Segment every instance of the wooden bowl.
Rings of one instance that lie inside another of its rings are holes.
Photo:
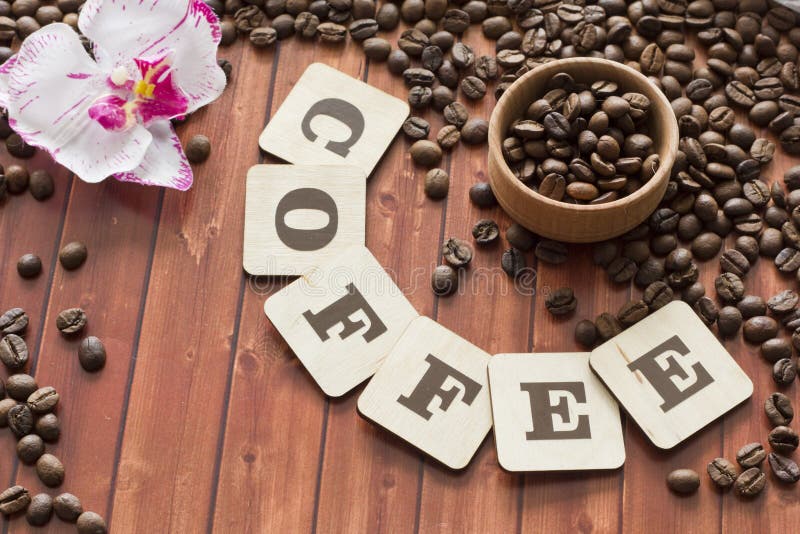
[[[609,60],[593,58],[569,58],[544,64],[525,74],[510,86],[499,100],[491,116],[488,135],[489,149],[489,175],[492,188],[501,206],[519,224],[544,237],[560,241],[579,243],[600,241],[621,235],[644,221],[657,207],[665,191],[678,148],[679,133],[676,119],[668,100],[645,76],[629,67]],[[514,175],[505,161],[502,152],[502,143],[510,124],[524,114],[528,106],[546,92],[545,86],[552,76],[561,72],[569,73],[576,81],[585,83],[603,80],[615,81],[623,92],[632,91],[642,93],[650,99],[649,135],[653,139],[655,152],[660,156],[660,166],[654,177],[632,194],[609,203],[594,205],[577,205],[556,201],[534,192]]]

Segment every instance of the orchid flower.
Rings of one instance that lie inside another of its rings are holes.
[[[22,44],[18,53],[0,67],[0,107],[6,108],[10,125],[28,144],[47,150],[54,159],[85,181],[95,184],[111,175],[120,180],[187,190],[193,182],[192,171],[169,120],[190,113],[220,96],[226,84],[225,74],[217,64],[216,54],[221,35],[217,17],[202,0],[87,0],[81,11],[78,24],[81,31],[93,44],[94,59],[86,52],[77,33],[69,25],[58,23],[48,25],[29,36]]]

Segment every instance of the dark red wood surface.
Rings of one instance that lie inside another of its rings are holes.
[[[27,195],[11,197],[0,209],[1,307],[23,306],[32,318],[27,338],[34,355],[32,369],[40,385],[55,385],[61,394],[62,439],[51,450],[63,460],[68,473],[63,488],[109,519],[113,532],[539,532],[800,531],[798,488],[781,487],[771,478],[766,492],[752,503],[715,491],[705,476],[698,494],[682,499],[668,492],[663,479],[672,468],[690,467],[704,473],[706,462],[722,454],[731,458],[742,444],[765,439],[767,427],[761,406],[774,385],[757,349],[736,339],[725,344],[757,385],[752,400],[667,454],[653,447],[632,421],[625,421],[627,464],[615,471],[566,474],[509,474],[498,466],[491,433],[466,471],[454,474],[423,457],[419,452],[357,416],[355,405],[362,387],[341,399],[326,400],[263,314],[263,301],[288,281],[247,276],[241,269],[245,174],[250,165],[274,161],[259,152],[256,138],[308,64],[319,60],[399,97],[406,96],[403,84],[380,64],[369,64],[355,42],[341,48],[309,43],[296,37],[264,52],[241,41],[221,52],[234,66],[233,81],[220,100],[192,117],[179,131],[184,141],[197,132],[209,135],[214,149],[211,160],[195,168],[195,185],[187,194],[107,181],[100,185],[84,184],[40,154],[26,166],[51,169],[56,179],[56,195],[42,204]],[[617,309],[639,289],[611,284],[604,272],[592,264],[589,247],[571,247],[568,267],[544,265],[527,256],[535,275],[520,292],[498,268],[502,244],[478,250],[460,295],[439,299],[429,289],[429,273],[440,259],[440,241],[449,236],[467,238],[477,219],[495,217],[504,231],[511,223],[499,209],[480,210],[469,204],[468,189],[475,181],[487,179],[486,148],[459,146],[441,163],[451,174],[450,195],[438,203],[423,196],[424,171],[408,157],[408,143],[400,134],[376,168],[367,187],[367,244],[417,309],[490,353],[580,350],[571,337],[577,320]],[[90,333],[104,339],[110,356],[107,368],[94,376],[81,371],[75,355],[76,341],[63,338],[55,329],[55,314],[72,305],[87,309]],[[14,462],[14,441],[7,430],[0,434],[0,480],[23,483],[36,493],[43,489],[31,468]],[[768,296],[797,282],[779,276],[770,262],[762,258],[746,282],[749,291]],[[556,320],[543,308],[544,295],[562,285],[572,285],[580,302],[576,316]],[[76,238],[89,245],[89,261],[78,271],[65,272],[55,260],[59,246]],[[15,260],[26,251],[40,254],[45,266],[42,276],[29,282],[15,273]],[[772,181],[797,161],[779,154],[765,176]],[[494,99],[468,104],[471,115],[489,118]],[[493,47],[471,28],[464,39],[488,54]],[[710,290],[719,268],[714,261],[701,265],[705,285]],[[32,532],[22,518],[4,522],[4,530]],[[440,116],[429,112],[434,134],[442,125]],[[53,521],[52,531],[72,532],[72,527]],[[8,165],[13,159],[3,150],[0,161]],[[796,401],[796,385],[786,390]]]

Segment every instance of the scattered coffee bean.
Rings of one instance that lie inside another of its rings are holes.
[[[771,447],[777,452],[785,454],[789,454],[797,449],[799,440],[798,435],[791,427],[781,425],[776,427],[771,430],[768,436],[768,440]]]
[[[27,403],[31,410],[35,414],[43,414],[52,411],[58,403],[60,396],[53,387],[47,386],[36,390],[27,398]]]
[[[74,270],[80,267],[86,260],[88,253],[86,246],[82,243],[75,241],[76,242],[71,242],[64,246],[59,253],[59,261],[64,268],[68,270]]]
[[[521,251],[526,252],[532,249],[536,246],[538,239],[536,235],[517,223],[513,223],[506,232],[506,238],[511,246],[520,250]]]
[[[602,313],[595,319],[595,325],[598,335],[601,340],[605,341],[614,337],[622,332],[623,328],[617,317],[609,313]]]
[[[449,265],[440,265],[435,268],[432,274],[431,282],[434,293],[439,296],[447,296],[453,294],[458,288],[458,272]]]
[[[772,376],[777,385],[786,386],[792,384],[797,375],[797,368],[795,362],[790,358],[783,358],[774,363]]]
[[[490,185],[485,182],[478,182],[471,187],[469,191],[469,195],[471,202],[480,207],[491,207],[496,205],[497,203],[496,199]]]
[[[709,463],[707,467],[707,471],[711,479],[715,485],[721,488],[728,488],[733,485],[737,477],[737,473],[735,465],[725,458],[716,458]]]
[[[43,415],[36,420],[34,427],[36,434],[40,436],[44,441],[49,443],[57,441],[60,435],[60,427],[58,419],[56,415],[51,413]]]
[[[742,324],[742,314],[738,308],[731,306],[724,306],[719,310],[719,314],[717,320],[718,329],[720,336],[727,338],[732,337],[737,334]]]
[[[410,148],[409,153],[416,164],[428,167],[434,167],[441,161],[442,155],[442,150],[439,145],[431,141],[424,139],[416,141]]]
[[[82,513],[78,518],[76,524],[78,534],[107,534],[107,526],[105,520],[98,514],[94,512],[88,511]]]
[[[41,493],[34,496],[31,501],[26,513],[26,521],[32,526],[40,527],[46,525],[51,519],[53,511],[53,499],[47,494]]]
[[[527,262],[523,252],[515,248],[511,248],[506,250],[505,250],[501,258],[501,267],[506,274],[513,278],[517,278],[527,267]]]
[[[577,300],[575,297],[572,289],[567,287],[561,287],[549,294],[545,300],[545,307],[552,315],[559,316],[571,313],[577,308]]]
[[[771,297],[767,302],[767,306],[772,313],[776,315],[784,315],[791,312],[797,307],[798,301],[800,298],[795,291],[787,289]]]
[[[766,316],[757,316],[749,319],[745,322],[743,329],[744,338],[751,343],[760,344],[769,339],[774,338],[778,330],[778,325],[776,321],[770,317]]]
[[[793,484],[800,480],[800,469],[796,463],[791,459],[776,453],[770,453],[768,457],[768,461],[771,468],[776,477],[781,481],[786,483]]]
[[[15,400],[22,402],[25,402],[32,393],[38,389],[38,387],[33,377],[26,374],[15,374],[8,377],[5,385],[8,396]]]
[[[535,256],[540,260],[546,263],[555,264],[563,264],[567,259],[567,247],[562,243],[550,240],[542,240],[536,245],[535,252]]]
[[[18,438],[28,435],[33,429],[34,422],[33,415],[29,407],[24,404],[18,404],[10,409],[7,415],[8,425],[13,434]]]
[[[209,138],[203,135],[195,135],[190,139],[185,148],[186,156],[190,163],[198,164],[204,162],[209,157],[211,150],[211,144]]]
[[[62,334],[69,335],[77,333],[83,330],[87,322],[87,317],[85,311],[79,308],[70,308],[59,313],[56,320],[56,325],[58,329]]]
[[[678,469],[669,473],[667,477],[667,486],[673,491],[680,494],[688,494],[693,493],[699,488],[700,480],[698,473],[696,471],[689,469]]]
[[[442,252],[444,260],[453,267],[458,268],[464,267],[469,264],[473,256],[473,251],[471,246],[465,241],[455,238],[450,238],[442,245]]]
[[[57,517],[67,522],[76,522],[79,516],[83,513],[83,509],[80,500],[72,494],[68,493],[63,493],[53,498],[53,509]]]
[[[42,169],[33,171],[30,175],[29,184],[29,191],[34,198],[39,201],[43,201],[49,198],[53,195],[55,188],[52,176],[46,171]]]
[[[432,199],[442,199],[447,196],[449,189],[449,175],[444,170],[436,168],[427,172],[424,185],[425,194]]]
[[[31,500],[28,490],[21,486],[17,485],[9,488],[0,493],[0,513],[1,513],[7,516],[13,515],[27,509],[31,501]]]
[[[755,442],[743,446],[737,453],[736,456],[737,461],[742,467],[747,468],[753,467],[761,464],[766,457],[766,452],[762,444]]]
[[[780,338],[772,338],[774,339],[769,339],[762,343],[761,348],[761,353],[765,360],[774,364],[781,360],[790,358],[792,354],[792,348],[790,344],[786,339]]]
[[[41,260],[37,255],[31,254],[25,254],[18,259],[17,266],[17,271],[20,276],[24,278],[34,278],[40,274],[42,270],[42,264]]]
[[[17,455],[21,462],[31,465],[35,463],[38,459],[45,451],[45,446],[41,437],[35,434],[29,434],[24,436],[18,441],[16,449],[17,451]]]
[[[0,317],[0,334],[20,334],[26,330],[28,323],[28,315],[20,308],[13,308],[3,313]]]
[[[16,371],[23,368],[27,363],[29,356],[28,348],[26,342],[20,337],[14,334],[8,334],[0,340],[0,361],[11,371]]]
[[[575,330],[575,340],[584,347],[589,348],[593,348],[597,339],[597,330],[594,323],[589,320],[582,320],[577,323]]]
[[[499,235],[499,228],[496,222],[490,219],[481,219],[473,226],[472,233],[473,237],[478,245],[488,245],[495,242]]]
[[[759,494],[764,488],[766,484],[766,475],[757,467],[752,467],[747,469],[738,476],[734,485],[734,488],[737,494],[744,497],[753,497]]]
[[[791,401],[788,396],[779,392],[775,392],[768,397],[765,403],[765,412],[770,422],[773,426],[787,426],[793,419],[794,413]]]
[[[51,454],[45,453],[36,461],[36,471],[39,478],[45,485],[52,488],[60,486],[63,482],[65,474],[63,465],[58,458]]]

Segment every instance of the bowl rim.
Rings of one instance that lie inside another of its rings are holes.
[[[534,201],[550,205],[555,209],[560,209],[579,212],[600,212],[629,205],[648,195],[652,190],[661,186],[670,173],[675,161],[679,144],[679,131],[676,119],[668,122],[663,131],[659,130],[667,139],[667,151],[665,159],[659,154],[662,161],[655,175],[647,183],[632,194],[614,201],[602,204],[572,204],[551,199],[534,191],[528,187],[514,175],[502,154],[501,144],[504,133],[500,131],[501,117],[505,114],[513,87],[525,85],[532,78],[545,76],[551,73],[564,71],[563,66],[569,64],[569,71],[586,64],[600,65],[619,71],[621,75],[636,78],[652,89],[652,95],[646,95],[657,105],[674,116],[670,102],[659,88],[641,73],[624,64],[601,58],[578,57],[559,59],[542,64],[529,71],[512,83],[503,94],[491,114],[488,133],[489,155],[498,159],[502,172],[510,181],[515,190]]]

